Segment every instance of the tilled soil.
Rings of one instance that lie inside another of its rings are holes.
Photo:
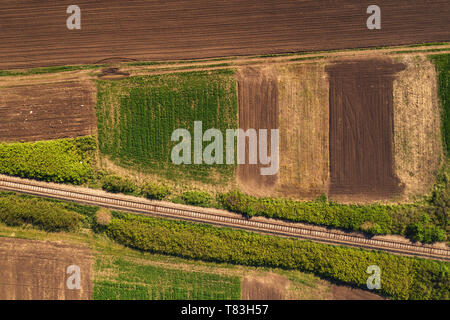
[[[0,141],[34,141],[82,136],[92,134],[96,127],[96,121],[94,109],[95,101],[95,89],[83,82],[61,82],[55,83],[0,88],[0,134]]]
[[[367,30],[366,21],[369,16],[366,11],[372,1],[338,0],[237,0],[217,1],[195,0],[168,0],[164,1],[146,0],[80,0],[75,3],[81,8],[81,30],[68,30],[66,26],[67,8],[72,3],[67,1],[33,0],[1,0],[0,5],[0,69],[91,63],[103,61],[121,61],[167,59],[187,59],[239,55],[263,54],[376,46],[399,45],[412,43],[450,41],[450,30],[448,26],[450,7],[448,0],[411,1],[407,0],[384,0],[381,5],[381,30]]]
[[[238,76],[239,112],[239,128],[244,130],[255,129],[257,136],[260,129],[267,129],[267,150],[265,150],[270,157],[271,143],[271,134],[270,129],[278,129],[279,124],[278,113],[278,82],[276,76],[272,74],[270,70],[265,70],[249,67],[241,70]],[[271,175],[262,175],[260,169],[269,165],[262,165],[259,155],[259,137],[258,140],[258,147],[257,164],[249,164],[249,139],[246,137],[246,160],[245,164],[239,164],[237,172],[238,182],[241,184],[244,190],[253,194],[257,194],[269,189],[275,185],[277,178],[277,174]]]
[[[402,64],[395,64],[388,60],[382,59],[372,59],[339,63],[326,67],[330,78],[330,178],[330,195],[361,195],[371,197],[389,197],[401,192],[400,180],[394,175],[393,158],[393,83],[395,74],[406,67]]]
[[[90,299],[92,290],[91,279],[91,255],[89,249],[41,241],[6,238],[0,238],[0,300],[65,300]],[[72,273],[67,273],[67,268],[73,265],[80,267],[81,285],[80,289],[68,289],[67,282]]]

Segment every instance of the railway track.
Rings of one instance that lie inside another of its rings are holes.
[[[297,238],[335,245],[342,245],[390,252],[391,253],[446,261],[450,261],[450,250],[446,248],[439,248],[435,246],[418,244],[405,240],[399,241],[377,237],[369,238],[357,233],[348,233],[338,230],[330,230],[319,227],[258,217],[247,219],[239,215],[213,209],[196,208],[148,200],[141,198],[107,193],[102,191],[48,183],[0,175],[0,189],[58,199],[65,200],[154,216],[209,224],[217,226],[237,228],[255,232],[280,236]]]

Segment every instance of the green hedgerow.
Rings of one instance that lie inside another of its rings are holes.
[[[38,228],[49,232],[66,231],[76,231],[81,227],[83,220],[83,216],[75,212],[67,210],[63,206],[51,201],[47,201],[39,198],[28,198],[13,196],[2,196],[0,199],[0,221],[10,226],[18,226],[30,224]]]
[[[221,195],[221,202],[226,209],[248,216],[264,216],[272,218],[322,225],[351,230],[362,231],[373,234],[383,234],[391,232],[392,221],[391,212],[395,208],[390,206],[374,205],[344,205],[327,201],[323,196],[314,201],[304,202],[285,199],[263,198],[259,198],[247,195],[235,190]]]
[[[20,143],[0,143],[0,173],[9,175],[60,183],[82,184],[92,177],[93,173],[91,165],[93,158],[93,154],[96,148],[96,143],[94,137],[80,137],[82,138]]]

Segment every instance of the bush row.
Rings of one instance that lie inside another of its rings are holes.
[[[38,228],[49,232],[66,231],[75,231],[81,227],[83,220],[83,216],[76,212],[65,209],[63,206],[55,202],[32,197],[19,197],[14,195],[0,196],[0,221],[10,226],[32,225]]]
[[[127,178],[124,178],[119,176],[111,175],[103,178],[102,183],[102,189],[109,192],[115,193],[119,193],[141,195],[149,199],[159,200],[163,200],[171,194],[171,190],[166,185],[159,184],[152,182],[146,182],[141,187],[137,186],[134,182]]]
[[[93,157],[93,153],[96,148],[96,143],[94,137],[80,137],[82,138],[20,143],[0,143],[0,173],[27,178],[42,180],[50,182],[80,184],[85,182],[93,175],[91,164]]]
[[[221,196],[222,203],[226,209],[235,212],[248,216],[260,216],[314,224],[367,232],[373,234],[385,234],[391,232],[392,218],[391,212],[395,210],[395,206],[373,205],[345,205],[329,202],[324,197],[320,198],[315,201],[303,202],[285,199],[263,198],[258,198],[244,194],[239,191],[232,191]]]
[[[369,276],[366,272],[369,265],[377,265],[381,270],[381,293],[396,299],[450,299],[449,263],[398,256],[380,252],[333,246],[305,241],[262,235],[224,228],[216,228],[210,226],[123,214],[116,215],[108,226],[107,233],[111,238],[127,246],[141,250],[209,261],[228,262],[244,265],[273,267],[300,270],[313,273],[348,284],[364,288]]]

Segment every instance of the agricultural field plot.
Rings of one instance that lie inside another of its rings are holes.
[[[244,130],[253,129],[258,133],[260,129],[267,129],[267,152],[270,157],[271,143],[271,136],[270,129],[278,129],[279,123],[278,114],[279,110],[278,101],[278,81],[276,75],[269,69],[259,69],[248,67],[240,70],[237,76],[238,80],[239,94],[239,128]],[[246,138],[246,159],[245,164],[238,164],[237,177],[238,183],[242,189],[246,192],[263,195],[273,189],[277,179],[277,175],[261,175],[261,168],[267,166],[261,164],[259,153],[257,157],[257,164],[249,164],[249,138]]]
[[[184,177],[194,178],[200,181],[226,181],[234,176],[235,165],[217,164],[211,165],[195,164],[191,155],[191,165],[186,164],[176,165],[172,162],[171,155],[172,148],[180,142],[171,140],[172,133],[177,129],[187,129],[191,136],[191,151],[194,155],[194,121],[202,121],[203,130],[214,128],[221,130],[224,137],[226,129],[237,128],[237,109],[236,84],[233,71],[223,70],[210,72],[196,72],[138,77],[115,81],[98,80],[98,99],[97,104],[98,134],[100,151],[121,165],[136,168],[144,172],[157,173],[169,179],[178,180]],[[210,142],[203,142],[203,147],[207,146]]]
[[[129,299],[148,300],[217,300],[240,299],[241,295],[240,279],[237,277],[222,275],[211,273],[193,272],[182,270],[135,263],[118,258],[110,260],[100,258],[97,262],[98,276],[94,283],[94,299],[111,300]]]
[[[41,241],[6,238],[0,237],[0,271],[0,300],[37,300],[90,299],[92,289],[91,278],[91,256],[90,251],[86,248]],[[72,265],[77,265],[80,269],[81,281],[81,285],[80,289],[68,289],[66,281],[71,274],[67,274],[67,268]]]
[[[441,109],[439,104],[437,75],[434,65],[425,57],[415,56],[411,57],[404,57],[400,60],[407,68],[396,75],[393,94],[394,98],[393,110],[394,120],[394,155],[395,173],[405,187],[403,192],[406,197],[412,197],[428,193],[431,189],[436,180],[435,173],[439,171],[445,157],[443,150],[441,129]]]
[[[368,30],[366,24],[367,16],[366,11],[371,2],[347,0],[300,1],[288,0],[236,0],[222,1],[190,0],[155,1],[145,0],[112,1],[102,0],[97,1],[77,0],[82,12],[81,30],[67,30],[66,25],[66,8],[72,3],[48,1],[3,0],[0,5],[1,20],[0,49],[0,69],[56,65],[90,64],[113,58],[125,60],[186,59],[238,55],[263,54],[376,46],[397,45],[424,42],[448,41],[450,37],[448,22],[450,7],[447,0],[410,1],[404,0],[385,0],[382,4],[382,30]]]
[[[96,124],[94,108],[95,102],[95,86],[87,82],[71,81],[64,82],[6,87],[0,88],[0,129],[0,141],[33,141],[75,137],[89,135],[95,132]]]
[[[279,194],[285,196],[292,196],[298,198],[315,198],[329,191],[329,99],[328,94],[329,86],[324,63],[298,64],[279,67],[279,99],[280,109],[279,113],[280,129],[280,171],[276,189]]]
[[[403,187],[394,171],[393,138],[393,82],[396,73],[405,69],[405,65],[381,59],[350,61],[331,65],[326,68],[330,78],[330,195],[349,197],[356,195],[385,198],[402,192]]]

